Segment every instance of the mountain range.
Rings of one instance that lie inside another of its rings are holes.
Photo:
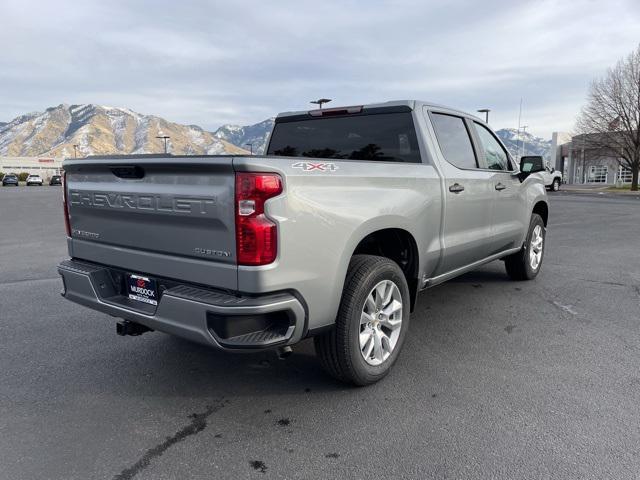
[[[209,154],[247,154],[247,151],[195,125],[182,125],[168,121],[160,117],[143,115],[125,108],[89,104],[85,105],[70,105],[62,104],[40,112],[29,113],[18,117],[0,127],[0,156],[51,156],[70,157],[74,155],[74,144],[79,149],[78,154],[83,156],[99,154],[131,154],[160,152],[164,151],[164,140],[155,137],[168,136],[168,152],[184,155]]]
[[[551,144],[551,140],[546,140],[535,136],[527,132],[520,132],[516,129],[510,128],[496,130],[496,133],[510,152],[515,157],[524,153],[524,155],[539,155],[545,157],[548,161],[550,154]]]
[[[265,151],[268,139],[273,128],[275,118],[273,117],[253,125],[246,126],[228,125],[224,125],[217,129],[214,136],[233,144],[249,150],[256,154],[261,154]]]
[[[168,136],[167,149],[170,153],[182,155],[263,153],[274,123],[274,118],[270,118],[256,124],[245,126],[225,124],[212,133],[194,125],[183,125],[171,122],[160,117],[140,114],[126,108],[91,104],[77,105],[61,104],[43,111],[22,115],[9,122],[0,122],[0,156],[51,156],[70,157],[74,155],[74,144],[78,149],[78,154],[82,156],[102,154],[139,154],[165,151],[163,140],[155,137]],[[551,142],[527,133],[521,135],[514,129],[499,129],[496,133],[513,155],[520,154],[524,145],[525,154],[549,156]]]

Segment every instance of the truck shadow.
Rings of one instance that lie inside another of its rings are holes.
[[[316,357],[312,340],[308,339],[295,346],[293,355],[280,361],[274,351],[247,353],[229,353],[160,333],[154,332],[138,337],[120,337],[108,339],[109,347],[95,352],[102,360],[95,360],[103,381],[93,387],[97,389],[134,396],[187,397],[202,397],[276,395],[295,393],[306,394],[312,391],[347,391],[355,388],[336,381],[325,373]],[[411,320],[410,332],[402,354],[389,379],[402,375],[403,365],[409,359],[431,354],[445,347],[439,342],[444,341],[448,350],[452,347],[448,337],[494,321],[464,305],[478,304],[484,301],[489,289],[502,288],[499,283],[511,284],[500,261],[421,293]],[[99,365],[113,363],[114,356],[127,359],[116,370],[105,372]],[[465,355],[461,349],[456,355]]]
[[[118,339],[130,345],[125,346],[126,366],[119,368],[117,376],[109,376],[96,388],[106,388],[113,393],[137,396],[184,397],[209,397],[278,395],[296,393],[303,394],[319,390],[332,391],[350,388],[335,381],[325,374],[315,356],[312,340],[308,339],[295,346],[293,355],[281,361],[273,350],[253,353],[229,353],[159,333],[149,333],[141,337]],[[113,351],[104,354],[111,357]]]

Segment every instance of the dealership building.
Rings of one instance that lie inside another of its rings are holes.
[[[39,174],[45,181],[49,180],[51,176],[62,173],[61,172],[63,158],[59,157],[4,157],[0,156],[0,172],[5,174],[10,173],[19,174],[23,172],[31,174]]]
[[[611,153],[592,146],[589,140],[590,135],[577,135],[572,137],[570,134],[562,132],[554,132],[552,136],[551,157],[551,165],[563,173],[563,182],[570,184],[631,184],[632,171],[621,165],[619,159]]]

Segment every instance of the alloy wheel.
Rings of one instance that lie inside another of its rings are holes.
[[[403,306],[401,293],[397,285],[389,280],[383,280],[376,285],[367,296],[361,313],[359,343],[362,356],[368,364],[374,366],[382,364],[392,353],[398,341],[402,324]]]
[[[540,265],[542,259],[543,247],[543,242],[544,240],[541,225],[536,225],[532,233],[529,250],[529,257],[530,265],[533,270],[537,270]]]

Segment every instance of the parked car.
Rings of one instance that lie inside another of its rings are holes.
[[[61,175],[54,175],[50,178],[49,183],[50,186],[57,185],[62,185],[62,179]]]
[[[2,180],[2,186],[18,186],[19,184],[18,176],[14,174],[5,174]]]
[[[136,335],[154,329],[233,352],[277,347],[281,355],[289,354],[291,346],[312,335],[320,362],[331,375],[343,381],[359,385],[370,384],[385,376],[396,360],[409,331],[410,316],[420,292],[499,258],[504,261],[507,275],[515,280],[531,280],[539,273],[543,259],[549,207],[540,172],[545,168],[538,159],[524,159],[519,169],[498,137],[483,120],[453,109],[414,100],[279,114],[265,156],[189,156],[185,157],[113,156],[65,160],[66,187],[64,207],[70,259],[59,264],[64,298],[121,319],[116,330],[123,335]]]
[[[547,163],[545,161],[544,166],[544,170],[540,172],[544,182],[545,186],[548,190],[554,191],[558,191],[562,183],[562,173],[556,170]],[[536,159],[536,161],[543,161],[543,157],[539,156],[523,156],[522,158],[526,160],[527,159],[531,160]]]
[[[29,174],[26,180],[26,185],[29,186],[36,185],[41,186],[43,185],[43,181],[40,175],[35,174],[31,174],[30,176]]]

